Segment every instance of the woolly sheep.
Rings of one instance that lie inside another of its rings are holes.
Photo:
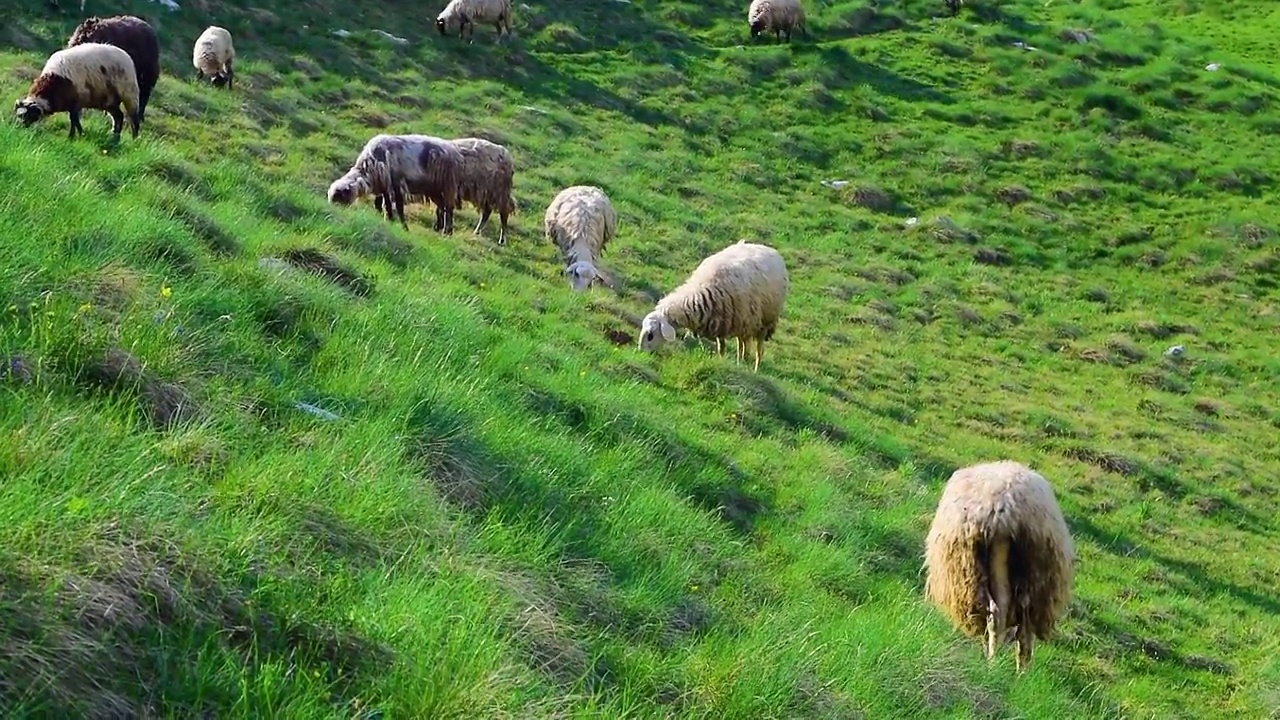
[[[368,141],[347,173],[333,182],[327,192],[330,203],[349,205],[366,194],[381,196],[388,221],[394,220],[393,210],[397,212],[403,227],[409,229],[403,208],[408,197],[423,196],[437,205],[436,229],[450,235],[453,230],[453,212],[458,202],[458,177],[463,161],[460,151],[449,141],[434,136],[378,134]]]
[[[87,43],[99,43],[117,46],[128,53],[134,64],[139,90],[139,121],[143,120],[150,97],[158,81],[161,72],[159,43],[155,29],[143,19],[129,15],[105,17],[90,17],[81,22],[69,37],[67,43],[68,48]]]
[[[128,53],[116,46],[98,43],[86,43],[54,52],[30,87],[27,96],[15,102],[15,114],[27,127],[54,113],[68,112],[70,119],[70,139],[84,132],[80,120],[82,110],[95,109],[106,111],[113,119],[113,138],[118,141],[127,115],[130,124],[132,137],[137,138],[140,128],[140,93],[134,64]]]
[[[800,0],[753,0],[749,7],[748,16],[751,37],[754,41],[763,32],[772,29],[779,43],[785,33],[786,41],[790,42],[792,29],[799,29],[808,37],[805,12]]]
[[[231,35],[226,29],[218,26],[208,26],[194,42],[192,60],[196,72],[195,79],[200,80],[207,76],[211,76],[213,85],[218,88],[226,85],[228,89],[233,88],[235,51]]]
[[[775,334],[789,290],[789,276],[784,260],[777,250],[769,246],[740,241],[706,257],[681,285],[661,299],[641,323],[640,350],[649,351],[676,339],[675,329],[683,328],[698,336],[716,340],[717,354],[723,354],[723,341],[734,336],[738,339],[737,360],[745,361],[747,345],[754,340],[755,359],[753,371],[758,371],[763,354],[763,344]]]
[[[468,25],[470,29],[470,38],[473,43],[475,23],[494,24],[497,31],[496,41],[501,41],[503,35],[510,36],[511,32],[512,10],[511,0],[451,0],[436,18],[436,26],[441,36],[447,36],[450,28],[457,24],[459,38],[463,37]]]
[[[459,190],[458,205],[468,201],[482,214],[473,234],[479,234],[495,210],[499,212],[501,226],[498,243],[504,246],[507,240],[509,227],[508,219],[516,210],[513,193],[514,162],[510,153],[504,146],[484,139],[467,137],[449,140],[458,148],[463,160],[459,173]],[[385,200],[384,196],[377,195],[374,200],[375,209],[382,212]],[[406,202],[422,202],[427,199],[419,194],[406,197]]]
[[[927,569],[926,594],[968,638],[986,637],[985,657],[992,658],[1000,646],[1011,639],[1016,643],[1016,665],[1018,673],[1029,667],[1035,638],[1048,639],[1069,603],[1074,575],[1075,552],[1072,538],[1051,486],[1043,476],[1016,461],[1006,460],[965,467],[953,473],[946,484],[926,540],[925,565]]]
[[[617,231],[617,215],[608,197],[600,187],[577,185],[568,187],[558,193],[549,205],[544,215],[544,230],[546,238],[556,245],[561,252],[572,288],[579,292],[586,290],[595,279],[609,283],[595,264]]]

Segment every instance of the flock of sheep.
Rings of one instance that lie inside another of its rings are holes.
[[[1073,541],[1052,489],[1044,477],[1024,465],[1008,460],[957,469],[945,486],[925,543],[926,594],[967,637],[985,637],[988,659],[1003,643],[1014,642],[1018,671],[1027,668],[1035,639],[1050,638],[1070,599],[1076,558]],[[409,229],[404,210],[408,201],[436,204],[435,231],[452,234],[454,209],[471,202],[481,214],[473,233],[479,234],[496,210],[500,219],[499,245],[507,243],[508,221],[516,206],[512,190],[515,165],[508,148],[481,138],[446,139],[434,136],[377,134],[365,144],[349,170],[328,187],[328,201],[345,206],[371,195],[376,210]],[[58,112],[69,112],[72,138],[83,132],[79,118],[82,110],[103,110],[113,118],[113,139],[118,141],[126,119],[137,138],[149,98],[160,75],[159,43],[152,25],[134,15],[84,19],[68,39],[67,47],[52,54],[24,97],[15,103],[15,115],[27,126]],[[650,352],[677,339],[677,329],[713,341],[722,356],[726,339],[738,338],[738,361],[744,363],[748,346],[754,344],[754,371],[758,371],[764,344],[775,334],[791,283],[782,254],[766,245],[738,241],[705,258],[678,287],[659,300],[641,322],[638,349]],[[560,190],[544,213],[544,236],[559,249],[572,290],[582,292],[596,281],[612,284],[598,266],[600,256],[617,233],[618,217],[609,197],[597,186],[577,185]],[[442,36],[455,27],[459,36],[477,23],[494,24],[500,37],[511,33],[511,0],[452,0],[435,21]],[[212,25],[195,40],[192,61],[198,79],[209,78],[216,87],[233,87],[235,50],[229,32]],[[753,0],[748,15],[752,38],[770,29],[789,40],[792,28],[807,33],[800,0]],[[960,0],[947,0],[954,13]]]

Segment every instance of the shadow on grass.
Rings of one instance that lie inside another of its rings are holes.
[[[384,672],[392,658],[390,650],[349,630],[315,623],[272,605],[270,593],[257,593],[254,588],[271,586],[268,577],[246,577],[241,587],[217,580],[213,567],[160,542],[132,540],[113,530],[93,543],[64,568],[34,564],[7,553],[0,555],[0,605],[6,609],[0,622],[0,704],[8,708],[27,707],[60,717],[135,717],[177,710],[193,714],[234,706],[243,698],[239,678],[260,675],[268,665],[284,663],[309,677],[325,678],[338,701],[356,699],[360,682]],[[240,670],[207,674],[209,661],[239,663]],[[198,696],[187,696],[183,690],[200,687]],[[196,652],[207,660],[195,662]]]
[[[603,518],[610,500],[584,490],[586,468],[556,467],[558,482],[549,483],[531,459],[499,453],[472,432],[473,422],[461,412],[423,400],[409,415],[403,435],[407,458],[444,499],[470,517],[537,529],[556,528],[560,543],[560,567],[556,570],[555,587],[538,589],[544,581],[505,574],[504,583],[517,598],[542,598],[521,603],[531,607],[513,620],[512,630],[530,653],[529,662],[563,684],[584,683],[594,691],[611,692],[616,689],[616,672],[611,662],[587,662],[582,639],[566,617],[627,638],[629,642],[660,648],[700,636],[720,621],[714,610],[694,596],[673,597],[640,606],[625,600],[618,590],[651,577],[658,569],[643,552],[621,555],[601,550],[600,537],[614,531]],[[676,470],[670,475],[680,479],[699,505],[709,510],[719,508],[726,521],[745,530],[765,503],[739,488],[744,475],[708,453],[673,441],[663,449],[676,456],[665,458]],[[565,425],[613,444],[623,442],[628,431],[589,408],[532,390],[526,400]],[[630,437],[628,443],[651,441],[659,433],[649,430],[651,437]]]
[[[1203,567],[1198,564],[1165,556],[1151,551],[1124,535],[1105,531],[1086,517],[1075,515],[1069,521],[1072,532],[1088,538],[1108,552],[1121,557],[1151,560],[1166,569],[1181,576],[1183,580],[1180,590],[1190,595],[1204,597],[1223,595],[1271,614],[1280,614],[1280,600],[1270,593],[1212,577]]]

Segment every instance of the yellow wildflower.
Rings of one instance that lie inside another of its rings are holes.
[[[90,311],[92,308],[92,304],[87,302],[83,304],[78,308],[78,313],[84,313]]]
[[[172,290],[170,286],[165,285],[161,289],[160,293],[163,298],[169,298],[172,294]]]

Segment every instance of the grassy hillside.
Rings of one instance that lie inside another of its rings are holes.
[[[942,0],[808,0],[811,38],[786,46],[746,42],[745,1],[518,2],[515,42],[496,46],[483,26],[473,46],[434,34],[434,6],[396,15],[393,3],[183,1],[173,13],[155,2],[89,3],[88,13],[139,12],[159,29],[165,70],[140,137],[109,148],[106,116],[85,114],[86,136],[69,143],[65,114],[28,129],[0,123],[0,623],[0,705],[8,716],[512,717],[851,718],[926,717],[1266,717],[1280,711],[1280,565],[1276,506],[1280,483],[1280,224],[1275,213],[1280,156],[1280,13],[1264,0],[982,1],[945,18]],[[1038,646],[1031,672],[1015,678],[1009,653],[990,664],[921,599],[923,540],[945,477],[959,465],[1016,457],[1052,479],[1080,549],[1077,595],[1057,641]],[[370,206],[332,208],[323,195],[370,135],[379,131],[488,136],[513,150],[520,209],[508,247],[470,234],[474,209],[459,211],[456,235],[439,236],[421,207],[410,232],[382,221]],[[758,375],[694,342],[652,357],[634,349],[638,320],[705,255],[744,237],[778,246],[791,266],[793,292]],[[562,186],[600,184],[620,211],[619,235],[603,260],[620,285],[574,295],[541,231],[542,210]],[[11,104],[79,20],[78,9],[0,0],[0,89]],[[235,92],[190,83],[190,42],[211,22],[231,29],[240,55]]]

